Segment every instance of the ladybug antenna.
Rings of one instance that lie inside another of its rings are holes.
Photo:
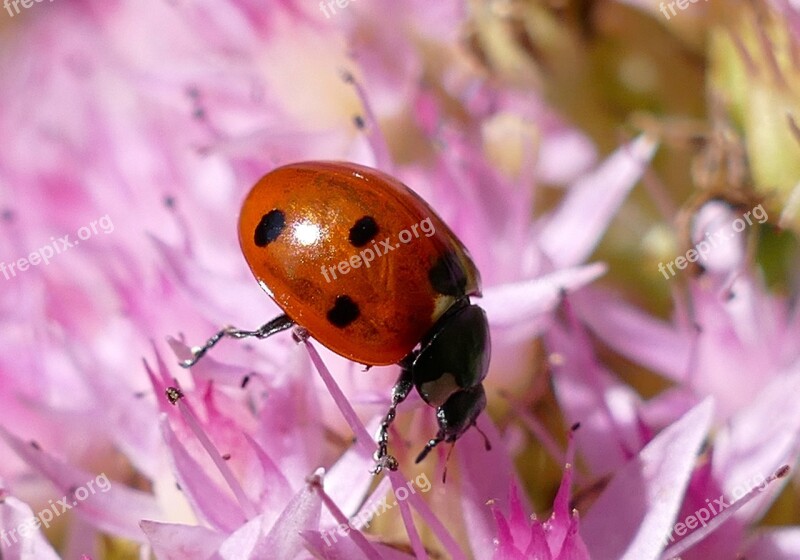
[[[477,424],[473,424],[476,430],[480,433],[484,440],[484,444],[486,452],[491,451],[492,448],[491,443],[488,437],[480,428]]]
[[[194,347],[192,350],[192,358],[181,362],[180,365],[185,368],[193,367],[203,356],[223,338],[228,337],[239,339],[253,337],[261,339],[266,338],[274,334],[290,328],[296,323],[285,314],[277,317],[254,331],[241,330],[231,326],[222,329],[206,341],[204,345],[200,347]]]
[[[447,466],[451,455],[454,449],[455,445],[455,441],[453,441],[447,454],[443,470],[442,481],[443,484],[446,484]]]

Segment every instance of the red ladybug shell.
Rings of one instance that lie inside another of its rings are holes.
[[[393,177],[365,166],[342,162],[304,162],[279,167],[259,180],[245,199],[239,221],[239,241],[246,260],[259,283],[288,316],[329,349],[353,361],[371,365],[395,364],[410,353],[454,302],[466,295],[480,295],[480,276],[464,246],[425,201]]]

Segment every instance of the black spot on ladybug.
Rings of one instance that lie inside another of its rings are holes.
[[[254,236],[254,242],[259,247],[264,247],[279,237],[285,227],[285,214],[280,210],[274,209],[264,215],[255,229]]]
[[[428,276],[432,286],[436,292],[446,295],[455,296],[460,296],[464,295],[466,289],[467,279],[466,275],[457,256],[454,252],[449,251],[439,258],[429,271]]]
[[[356,247],[361,247],[365,245],[377,235],[378,231],[378,226],[375,220],[370,216],[365,216],[356,221],[355,225],[350,229],[349,236],[349,240],[352,245]]]
[[[353,118],[355,126],[362,131],[365,127],[365,122],[363,117],[359,115],[357,115]]]
[[[358,305],[347,295],[337,297],[334,305],[327,313],[327,318],[330,323],[339,328],[343,328],[349,325],[359,317],[360,313]]]

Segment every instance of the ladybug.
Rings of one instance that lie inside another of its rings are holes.
[[[463,244],[424,200],[396,179],[380,171],[354,163],[313,161],[283,165],[261,178],[247,195],[241,210],[238,228],[241,250],[256,280],[285,313],[252,332],[229,327],[220,331],[202,347],[193,349],[193,358],[180,364],[189,368],[222,338],[264,338],[297,325],[333,352],[367,366],[398,364],[402,370],[392,392],[391,406],[380,427],[374,473],[397,468],[397,462],[388,452],[388,431],[398,407],[414,387],[425,402],[436,409],[438,433],[427,443],[415,462],[420,462],[439,442],[456,442],[474,423],[487,404],[483,384],[490,362],[490,335],[485,311],[470,302],[470,296],[480,296],[480,275]]]

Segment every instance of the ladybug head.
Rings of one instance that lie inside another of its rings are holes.
[[[428,404],[437,408],[437,420],[439,428],[436,437],[430,440],[417,459],[421,461],[439,442],[454,442],[475,424],[477,418],[486,406],[486,396],[482,383],[487,373],[490,359],[490,342],[488,324],[485,312],[478,306],[469,304],[466,298],[442,317],[433,328],[431,334],[423,343],[411,366],[412,379],[420,395]]]
[[[417,464],[423,460],[431,450],[443,441],[448,443],[454,442],[459,438],[471,427],[475,425],[477,418],[486,406],[486,396],[483,386],[479,384],[469,389],[456,392],[441,406],[437,410],[437,418],[439,430],[435,438],[431,439],[416,459]]]

